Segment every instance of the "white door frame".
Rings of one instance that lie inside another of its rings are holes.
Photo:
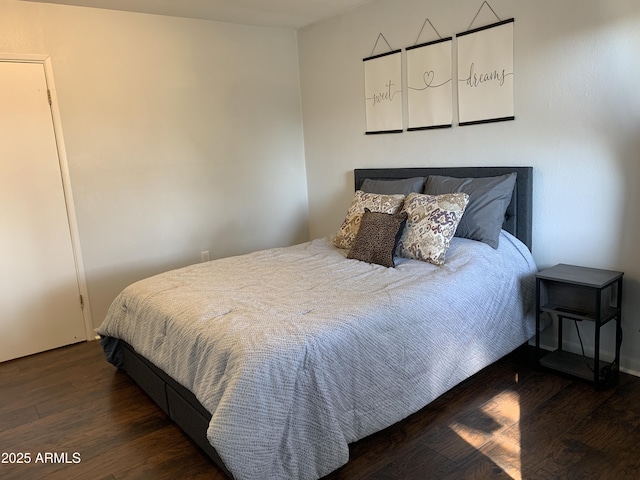
[[[78,283],[78,289],[82,298],[82,314],[84,319],[86,339],[91,341],[95,336],[92,320],[87,286],[79,239],[78,228],[75,212],[68,165],[55,86],[54,82],[50,56],[42,54],[13,54],[0,52],[0,62],[29,63],[43,64],[46,82],[50,97],[50,108],[56,143],[68,221]]]

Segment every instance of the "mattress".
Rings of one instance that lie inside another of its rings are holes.
[[[397,257],[395,269],[347,259],[345,250],[335,249],[330,238],[198,264],[151,277],[127,287],[114,301],[98,333],[123,340],[189,390],[212,415],[206,437],[236,479],[312,479],[322,477],[348,461],[348,444],[405,418],[473,374],[529,340],[534,335],[534,276],[537,268],[527,247],[503,230],[498,250],[479,242],[454,237],[444,267]]]

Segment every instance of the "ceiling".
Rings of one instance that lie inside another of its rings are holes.
[[[373,0],[22,0],[43,3],[61,4],[145,13],[246,24],[273,27],[281,27],[297,29],[326,18],[334,17]]]

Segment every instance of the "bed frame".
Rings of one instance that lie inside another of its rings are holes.
[[[145,358],[140,355],[126,342],[121,341],[124,370],[193,441],[212,460],[219,466],[231,480],[233,477],[216,451],[208,442],[206,435],[211,415],[200,403],[193,394]],[[434,175],[462,177],[486,177],[503,175],[508,173],[517,172],[515,191],[505,217],[503,228],[517,237],[531,249],[532,225],[532,167],[465,167],[459,168],[447,167],[445,168],[402,168],[380,169],[356,169],[354,173],[356,190],[360,188],[365,178],[378,179],[398,179]]]

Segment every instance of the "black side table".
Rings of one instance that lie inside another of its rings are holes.
[[[536,274],[536,360],[540,366],[592,381],[596,388],[605,388],[617,382],[619,370],[620,348],[622,341],[621,315],[622,309],[622,286],[623,272],[605,270],[562,264],[549,268]],[[564,319],[593,322],[595,327],[594,348],[594,357],[590,358],[563,350],[562,328]],[[558,336],[557,349],[549,353],[540,348],[540,323],[542,313],[547,313],[558,318]],[[616,321],[616,334],[615,357],[612,363],[602,362],[600,358],[600,331],[602,326],[612,320]]]

